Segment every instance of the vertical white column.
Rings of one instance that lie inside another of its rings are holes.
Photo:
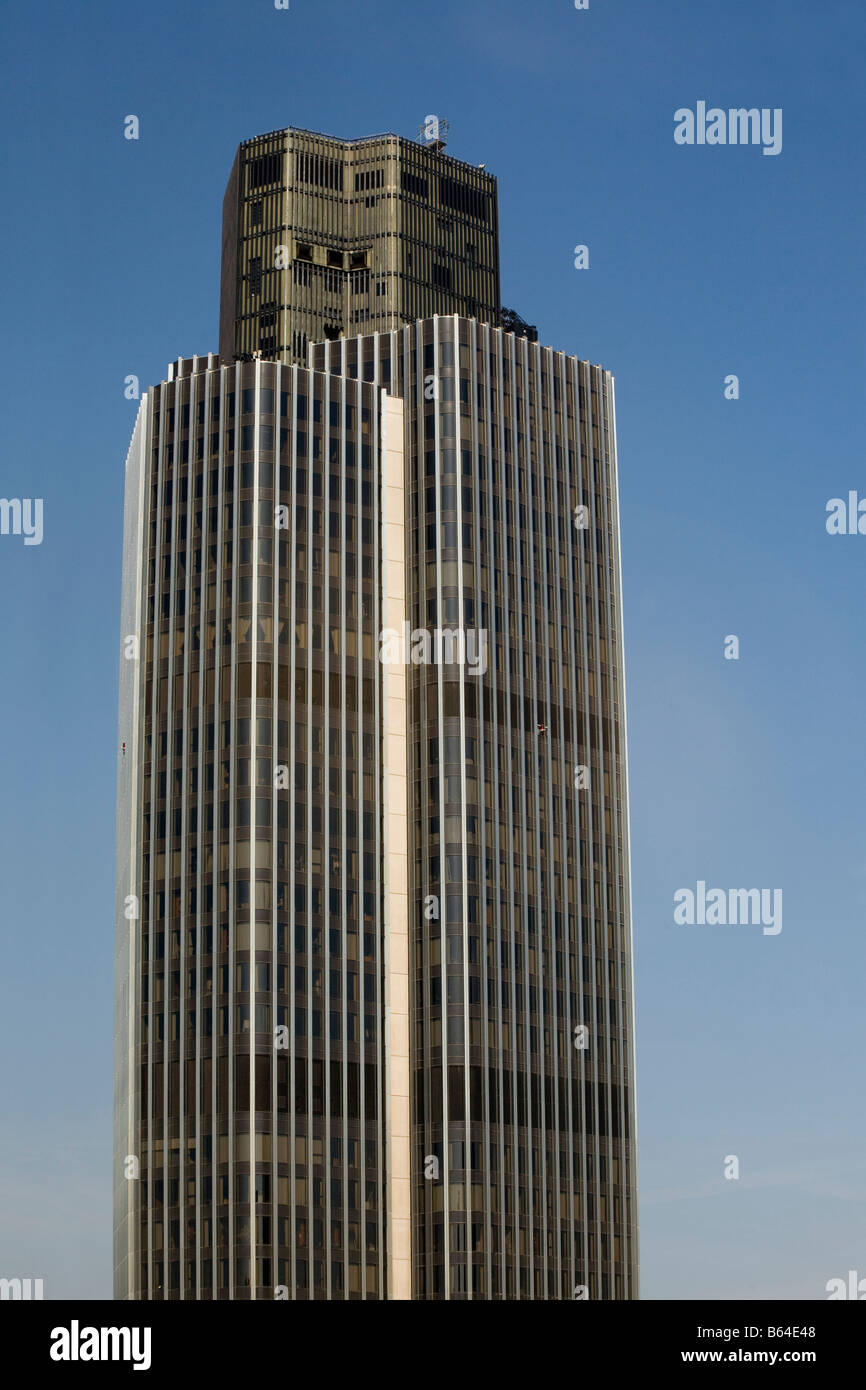
[[[402,663],[383,664],[383,826],[386,1096],[387,1287],[390,1300],[411,1300],[411,1211],[408,906],[407,717],[406,669]],[[382,393],[382,627],[402,634],[406,613],[404,439],[402,401]]]

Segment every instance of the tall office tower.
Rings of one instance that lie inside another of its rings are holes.
[[[608,372],[457,312],[310,347],[307,364],[182,359],[142,401],[127,462],[120,707],[117,916],[115,1294],[151,1299],[630,1299],[638,1295],[630,900],[614,387]]]
[[[361,332],[384,331],[436,314],[456,312],[494,323],[500,311],[497,191],[495,178],[444,153],[441,140],[424,145],[391,134],[349,141],[291,128],[252,139],[238,148],[223,204],[223,244],[219,348],[224,364],[255,355],[305,364],[308,344]]]

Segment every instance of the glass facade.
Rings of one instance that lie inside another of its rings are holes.
[[[462,630],[468,659],[471,633],[486,636],[487,664],[408,664],[409,704],[413,1298],[620,1299],[638,1297],[631,920],[614,390],[609,372],[475,321],[446,316],[398,331],[314,348],[311,361],[338,379],[356,376],[388,387],[405,401],[406,440],[407,614],[412,633]]]
[[[169,380],[143,398],[127,466],[120,722],[118,853],[115,1292],[137,1298],[380,1298],[385,1293],[382,864],[378,529],[380,393],[368,384],[268,362],[219,368],[214,356],[178,362]]]

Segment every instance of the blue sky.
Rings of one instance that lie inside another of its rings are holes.
[[[122,394],[127,373],[153,383],[176,356],[217,349],[221,200],[238,142],[287,123],[349,137],[391,130],[411,136],[430,111],[451,120],[450,151],[499,177],[503,300],[539,327],[541,341],[603,364],[616,374],[628,683],[636,981],[643,1297],[653,1298],[821,1298],[828,1279],[866,1270],[866,1127],[862,1103],[866,882],[863,713],[865,537],[826,534],[826,501],[866,487],[863,451],[864,300],[863,59],[866,20],[860,0],[595,1],[582,13],[568,0],[440,0],[428,7],[397,0],[293,0],[285,13],[266,0],[154,0],[144,7],[49,1],[6,6],[0,24],[6,74],[0,90],[4,200],[0,237],[6,331],[0,341],[0,496],[44,498],[43,545],[0,536],[0,911],[4,966],[0,979],[0,1274],[44,1277],[46,1296],[110,1297],[113,861],[122,471],[135,408]],[[710,886],[782,888],[785,924],[777,937],[753,927],[675,926],[672,894],[703,879]],[[783,149],[676,146],[673,112],[697,104],[783,109]],[[141,140],[123,139],[125,115],[140,116]],[[590,269],[574,270],[574,245],[589,246]],[[740,660],[723,659],[726,635],[740,637]],[[724,400],[724,378],[739,375],[740,400]],[[739,1156],[740,1180],[723,1179],[728,1154]]]

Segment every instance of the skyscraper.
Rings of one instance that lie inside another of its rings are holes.
[[[503,328],[497,292],[484,313],[466,314],[462,300],[409,322],[401,273],[394,273],[381,330],[312,341],[300,366],[289,335],[326,328],[326,310],[291,279],[278,290],[281,341],[254,361],[242,326],[226,360],[183,358],[142,402],[127,463],[121,675],[117,917],[116,1295],[137,1298],[636,1298],[637,1290],[633,1008],[618,507],[613,382],[608,373]],[[280,132],[281,151],[242,145],[226,198],[247,216],[250,163],[278,155],[276,203],[322,153]],[[367,155],[364,182],[399,204],[408,142],[329,142]],[[224,245],[221,357],[228,325],[251,324],[245,264],[231,233]],[[458,162],[418,147],[429,188]],[[320,218],[305,212],[304,245],[321,264]],[[293,235],[274,214],[261,259]]]

